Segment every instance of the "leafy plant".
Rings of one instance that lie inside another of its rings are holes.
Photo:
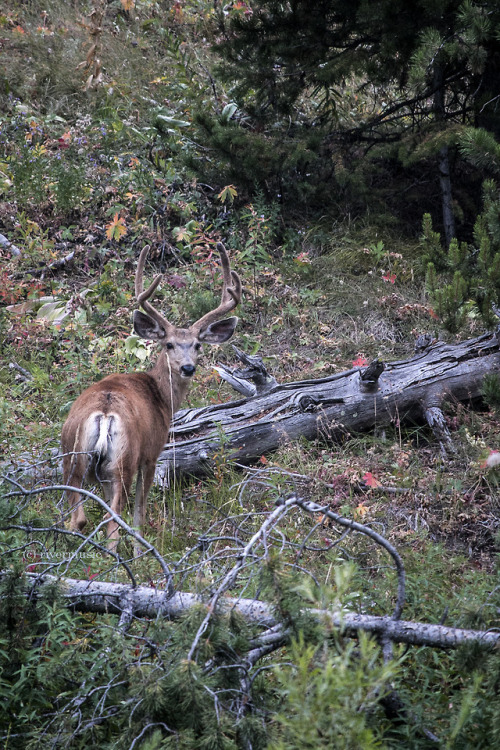
[[[485,374],[483,381],[482,393],[486,403],[493,409],[498,412],[500,408],[500,376],[496,373]]]
[[[269,205],[264,199],[262,193],[258,193],[253,203],[247,205],[241,214],[241,218],[246,225],[245,230],[246,237],[243,246],[240,250],[239,255],[241,261],[255,267],[270,261],[269,249],[276,234],[278,221],[279,211],[276,204]]]
[[[56,157],[52,165],[51,174],[51,178],[54,184],[54,196],[56,207],[64,216],[77,208],[81,208],[83,201],[87,194],[87,178],[85,168],[79,161],[72,149],[68,151],[59,152]]]
[[[385,244],[381,239],[377,242],[370,245],[369,249],[372,256],[375,262],[375,265],[379,265],[383,259],[387,252],[385,248]]]
[[[44,146],[39,144],[33,145],[27,141],[19,147],[10,163],[13,177],[12,187],[19,205],[23,207],[40,203],[46,198],[47,194],[46,186],[49,168],[49,157]]]
[[[371,727],[369,716],[374,718],[378,704],[388,689],[389,682],[396,674],[395,666],[380,664],[378,648],[369,638],[361,634],[358,645],[344,643],[337,651],[330,651],[325,644],[319,647],[307,645],[301,637],[292,643],[290,651],[291,665],[278,669],[276,674],[282,699],[275,721],[277,725],[276,738],[268,746],[269,750],[293,750],[298,747],[310,749],[321,748],[332,748],[356,750],[371,750],[380,747],[382,734],[374,721]]]

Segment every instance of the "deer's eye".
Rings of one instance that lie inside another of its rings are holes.
[[[201,349],[201,345],[198,341],[194,346],[195,350],[198,351]]]
[[[174,348],[174,344],[170,342],[169,341],[166,345],[166,349],[171,350],[175,349]]]

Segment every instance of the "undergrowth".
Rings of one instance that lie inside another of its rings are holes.
[[[205,36],[213,35],[213,7],[195,1],[163,8],[139,2],[132,13],[124,3],[110,3],[99,43],[107,49],[101,85],[86,87],[89,60],[97,71],[89,6],[78,11],[55,0],[44,7],[11,3],[0,14],[0,29],[11,58],[0,67],[0,231],[21,253],[0,245],[0,464],[10,467],[43,464],[58,447],[61,427],[73,400],[89,384],[108,374],[149,367],[155,351],[132,335],[133,277],[137,254],[146,242],[152,246],[146,276],[165,273],[158,300],[176,325],[201,317],[213,304],[218,281],[213,249],[224,240],[245,286],[236,344],[248,354],[258,354],[279,382],[322,377],[379,358],[386,361],[411,357],[416,335],[451,336],[442,325],[463,336],[479,334],[484,324],[465,294],[451,301],[450,256],[440,251],[445,286],[424,284],[431,226],[425,242],[336,215],[297,219],[275,200],[241,186],[203,183],[186,165],[197,150],[194,112],[212,105],[213,84],[229,118],[231,109],[224,90],[213,82]],[[244,597],[269,595],[281,603],[283,622],[300,621],[289,648],[265,659],[252,674],[252,711],[242,699],[243,652],[255,636],[238,618],[214,620],[196,664],[184,658],[204,614],[200,607],[180,624],[139,618],[117,638],[117,617],[70,614],[54,591],[38,602],[24,598],[21,573],[44,570],[75,578],[129,582],[126,573],[97,548],[79,549],[77,540],[61,533],[68,516],[61,491],[42,492],[7,502],[12,485],[2,484],[2,554],[11,575],[2,582],[0,728],[5,748],[49,746],[167,748],[430,747],[427,726],[444,739],[442,747],[495,747],[497,664],[494,656],[473,657],[416,648],[394,648],[393,661],[383,663],[378,645],[362,638],[353,645],[341,633],[318,629],[302,617],[303,604],[335,603],[374,615],[391,614],[396,580],[384,554],[361,536],[350,536],[337,545],[337,530],[328,522],[298,513],[287,515],[271,545],[278,549],[243,586]],[[378,434],[347,435],[341,444],[296,441],[244,472],[221,453],[213,476],[151,491],[145,535],[171,565],[183,564],[177,582],[182,589],[210,593],[226,563],[227,536],[248,539],[283,496],[293,492],[379,530],[405,558],[408,580],[404,618],[472,627],[497,627],[498,474],[484,463],[498,446],[498,379],[485,379],[482,412],[451,404],[445,415],[457,451],[445,462],[428,430],[420,425],[396,425]],[[212,368],[217,363],[235,364],[230,349],[208,350],[186,405],[217,404],[235,397]],[[382,703],[393,684],[412,715],[390,721]],[[134,567],[139,582],[155,585],[161,572],[149,556]],[[90,525],[102,521],[103,509],[88,501]],[[204,545],[210,533],[216,538],[209,556]],[[484,221],[476,230],[486,247]],[[480,278],[470,287],[479,300]],[[128,556],[132,545],[124,538],[122,548]]]

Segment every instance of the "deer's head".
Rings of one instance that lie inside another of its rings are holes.
[[[161,275],[157,276],[147,290],[143,290],[143,276],[145,263],[149,250],[147,246],[142,251],[139,260],[135,280],[136,297],[144,312],[138,310],[134,311],[134,329],[136,334],[144,339],[156,341],[161,347],[167,358],[171,373],[183,378],[193,377],[202,348],[202,343],[217,344],[225,342],[233,335],[238,320],[236,316],[220,319],[238,305],[241,299],[241,282],[237,273],[231,270],[226,250],[222,244],[218,243],[217,248],[220,255],[223,273],[223,285],[220,305],[202,317],[188,328],[180,328],[173,325],[148,301],[161,281]]]

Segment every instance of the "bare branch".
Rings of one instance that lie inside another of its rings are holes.
[[[252,550],[257,543],[262,541],[265,546],[265,537],[268,532],[288,510],[293,505],[295,505],[295,498],[283,502],[269,515],[259,529],[252,537],[242,551],[236,563],[224,577],[217,590],[208,603],[207,614],[199,628],[188,653],[188,660],[192,660],[200,639],[208,627],[208,624],[222,594],[233,585],[240,571],[245,564]]]
[[[160,565],[166,578],[168,591],[172,589],[172,573],[165,561],[156,548],[152,545],[140,534],[123,520],[119,515],[115,513],[107,503],[97,495],[89,491],[82,488],[77,488],[79,493],[97,502],[121,528],[139,544],[145,549],[145,553],[151,553]],[[76,489],[70,485],[56,484],[29,490],[23,488],[7,476],[1,475],[1,478],[11,483],[17,485],[17,489],[7,494],[7,498],[21,495],[26,496],[53,491],[71,491]],[[120,555],[106,548],[102,549],[116,558],[121,564],[125,565],[126,563]],[[87,541],[97,532],[93,530],[88,537],[71,531],[71,533]]]
[[[166,591],[148,586],[131,587],[127,584],[113,583],[93,580],[89,581],[27,573],[27,595],[32,589],[57,584],[69,607],[81,612],[106,613],[121,615],[125,607],[123,597],[127,596],[132,604],[134,616],[150,618],[162,617],[177,619],[192,607],[207,603],[204,597],[189,592],[176,592],[170,597]],[[479,631],[448,627],[438,624],[399,620],[387,617],[358,614],[345,611],[339,612],[311,609],[310,614],[350,637],[357,637],[360,630],[380,638],[386,638],[393,642],[444,649],[454,649],[465,643],[475,643],[491,649],[500,643],[500,633],[496,631]],[[254,648],[260,649],[263,656],[287,642],[290,634],[278,621],[278,616],[271,605],[258,600],[220,596],[212,611],[222,615],[237,611],[247,622],[267,629],[277,628],[261,642],[256,642]],[[257,659],[257,654],[252,659],[253,664]],[[0,573],[1,580],[7,573]]]
[[[389,553],[395,562],[398,579],[398,593],[396,606],[393,615],[393,619],[399,619],[404,605],[405,597],[405,572],[402,560],[395,547],[391,544],[383,537],[368,526],[359,523],[353,520],[340,516],[329,509],[328,506],[324,507],[312,502],[303,500],[294,496],[296,505],[303,508],[309,512],[317,514],[321,513],[340,525],[357,532],[364,534],[381,546]]]

